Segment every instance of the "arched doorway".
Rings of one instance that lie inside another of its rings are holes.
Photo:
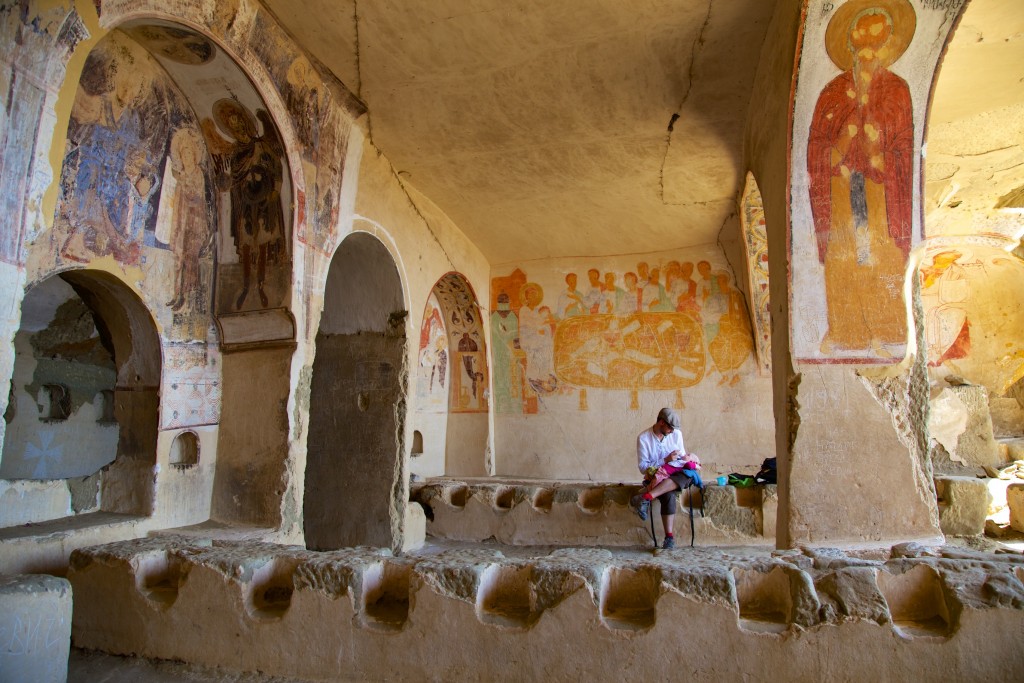
[[[452,475],[459,476],[486,476],[487,470],[485,458],[488,435],[488,388],[487,353],[480,310],[473,289],[460,273],[447,273],[431,289],[422,318],[415,376],[416,406],[411,419],[414,429],[423,436],[422,451],[412,450],[411,471],[422,476]]]
[[[141,299],[116,277],[100,271],[76,270],[45,279],[27,291],[23,304],[22,323],[15,339],[16,354],[0,472],[2,479],[35,481],[28,495],[35,500],[16,507],[29,514],[4,518],[4,526],[55,519],[67,515],[102,511],[145,516],[153,511],[161,358],[161,347],[153,320]]]
[[[1019,85],[1020,66],[1013,50],[1020,27],[1020,12],[1003,3],[974,0],[965,6],[946,45],[930,99],[926,131],[927,155],[923,161],[924,191],[921,198],[925,240],[918,252],[920,355],[926,360],[931,390],[929,432],[932,464],[937,473],[974,476],[980,466],[999,467],[1009,458],[1005,449],[1024,437],[1024,319],[1020,304],[1024,291],[1024,253],[1020,247],[1024,226],[1024,167],[1019,162],[1024,132],[1024,94]],[[998,500],[997,487],[990,490]]]
[[[404,436],[407,382],[405,320],[406,314],[401,279],[390,253],[382,243],[367,233],[358,232],[346,237],[333,258],[327,277],[323,311],[317,336],[310,393],[310,417],[303,514],[306,544],[309,549],[326,550],[358,545],[396,547],[400,542],[400,526],[405,503]]]

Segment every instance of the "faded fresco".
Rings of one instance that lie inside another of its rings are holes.
[[[221,304],[220,311],[236,311],[271,307],[270,295],[275,294],[268,279],[268,270],[280,271],[289,263],[287,230],[281,203],[282,186],[284,175],[282,167],[283,145],[267,112],[261,108],[254,113],[233,98],[222,98],[212,105],[212,118],[203,119],[203,130],[216,167],[218,188],[228,195],[229,229],[242,280],[236,285],[237,299]],[[278,290],[274,303],[279,306],[284,303]],[[248,301],[251,292],[258,303]]]
[[[486,349],[480,312],[472,292],[464,277],[456,273],[448,273],[437,282],[429,295],[421,324],[418,363],[417,394],[426,412],[485,413],[488,409],[488,387]]]
[[[929,41],[942,39],[949,26],[944,11],[930,7],[917,8],[907,0],[852,0],[842,3],[826,3],[808,13],[801,58],[802,64],[794,123],[795,130],[806,130],[806,137],[794,139],[793,156],[805,162],[794,167],[792,318],[795,354],[804,361],[886,363],[905,355],[909,333],[904,289],[909,252],[921,237],[914,199],[919,167],[916,151],[922,140],[922,119],[931,82],[918,76],[932,71]]]
[[[1024,264],[995,243],[986,245],[984,239],[976,238],[969,242],[941,242],[928,250],[919,267],[924,334],[928,365],[933,376],[955,375],[971,383],[986,386],[992,396],[1002,396],[1024,378],[1024,317],[1024,311],[1019,304],[1024,296]]]
[[[761,195],[753,175],[748,172],[745,187],[741,200],[741,220],[748,272],[748,288],[756,333],[754,337],[759,371],[763,376],[771,376],[771,327],[769,277],[768,246],[764,209]]]
[[[30,8],[30,2],[0,4],[0,91],[3,95],[3,104],[0,108],[0,153],[4,161],[0,166],[0,213],[4,218],[4,229],[0,229],[0,261],[19,264],[24,262],[23,242],[27,234],[20,229],[23,224],[29,225],[28,234],[34,234],[41,226],[41,220],[27,218],[26,201],[30,189],[46,188],[51,182],[49,163],[39,163],[46,141],[37,149],[35,144],[39,135],[45,104],[54,101],[65,76],[65,64],[79,42],[87,37],[87,30],[77,12],[58,6],[41,10]]]
[[[255,52],[268,67],[283,96],[302,146],[302,158],[307,181],[306,196],[296,203],[304,213],[299,223],[299,239],[323,253],[329,253],[337,239],[341,186],[351,121],[341,113],[352,104],[349,95],[329,85],[329,79],[324,77],[308,58],[297,51],[291,38],[276,24],[260,14],[256,17],[253,31],[257,38],[253,43]]]
[[[418,355],[418,373],[416,389],[420,402],[421,410],[432,412],[445,412],[450,384],[448,380],[449,350],[443,312],[435,294],[431,292],[426,305],[421,325]]]
[[[210,169],[202,187],[189,173],[175,174],[173,180],[180,183],[180,177],[192,178],[176,205],[186,207],[206,196],[205,206],[213,208],[213,216],[201,217],[196,213],[182,213],[184,223],[178,237],[187,254],[216,246],[217,258],[215,311],[218,315],[286,306],[290,297],[291,252],[290,239],[291,186],[282,139],[258,93],[236,64],[206,37],[181,26],[157,21],[128,24],[123,31],[149,51],[183,92],[199,122],[199,136],[182,137],[178,142],[178,167],[188,163],[192,149],[201,147],[209,158],[205,163]],[[208,220],[216,237],[207,243],[199,241],[202,220]],[[184,286],[194,279],[194,273],[179,271],[178,278]],[[177,293],[172,302],[180,302]]]
[[[746,305],[729,272],[714,268],[709,261],[669,261],[662,265],[641,261],[630,271],[587,269],[583,285],[577,272],[565,272],[561,289],[532,280],[520,269],[492,280],[491,344],[494,367],[494,400],[497,412],[532,414],[540,412],[547,398],[575,393],[580,410],[588,409],[587,390],[628,391],[630,407],[635,408],[640,391],[676,391],[677,403],[682,403],[681,391],[711,378],[721,386],[739,383],[744,366],[753,356],[754,344]]]
[[[145,49],[121,32],[113,32],[89,53],[72,108],[53,230],[50,234],[51,266],[70,263],[85,264],[109,256],[124,268],[138,268],[148,275],[145,291],[170,291],[151,303],[160,316],[169,313],[169,335],[175,339],[205,339],[210,325],[214,267],[214,240],[217,222],[213,209],[213,168],[195,112],[176,84]]]
[[[142,266],[142,245],[168,249],[169,245],[156,239],[156,220],[169,143],[175,131],[190,127],[198,134],[197,122],[190,107],[171,81],[148,54],[135,43],[115,31],[88,55],[72,111],[57,211],[52,234],[57,254],[66,260],[83,264],[107,255],[126,266]]]

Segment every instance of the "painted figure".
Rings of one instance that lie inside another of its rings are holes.
[[[261,109],[257,113],[264,132],[259,133],[255,118],[236,100],[224,97],[213,105],[214,122],[209,119],[203,120],[203,129],[215,158],[221,189],[230,191],[231,211],[231,233],[243,271],[242,290],[236,301],[236,310],[242,308],[250,290],[252,265],[256,266],[256,282],[261,306],[268,307],[269,301],[264,288],[267,264],[276,264],[286,260],[287,245],[281,200],[283,147],[268,113]],[[218,128],[233,139],[228,141],[217,132]]]
[[[426,311],[421,325],[419,349],[419,361],[421,373],[420,396],[429,397],[434,394],[435,380],[439,391],[439,395],[443,396],[447,374],[448,349],[446,333],[441,311],[434,295],[432,293],[428,299]]]
[[[176,191],[173,203],[172,216],[173,232],[171,237],[176,266],[174,298],[166,304],[175,311],[187,310],[200,313],[206,313],[207,288],[202,284],[201,271],[201,260],[210,250],[213,234],[208,217],[208,210],[206,174],[202,163],[203,144],[197,133],[193,129],[182,128],[175,133],[171,141],[171,171],[176,183]]]
[[[605,273],[603,300],[604,303],[601,312],[607,314],[613,314],[622,309],[622,302],[625,292],[616,285],[616,277],[614,272],[609,271]]]
[[[970,283],[966,269],[956,262],[964,256],[954,249],[937,253],[932,257],[932,265],[921,269],[922,283],[922,297],[925,309],[928,358],[928,366],[938,366],[948,361],[965,358],[969,354],[971,346],[970,327],[966,305],[971,293]]]
[[[522,289],[521,298],[523,305],[519,310],[519,341],[521,349],[526,355],[526,379],[538,393],[547,393],[548,388],[557,385],[553,375],[553,329],[550,310],[541,304],[543,300],[543,290],[539,284],[529,281]]]
[[[566,290],[560,294],[558,304],[558,310],[562,319],[585,314],[587,311],[581,293],[576,289],[578,280],[576,273],[568,273],[565,278],[566,286]]]
[[[719,289],[723,298],[727,303],[726,311],[719,319],[717,333],[708,345],[708,352],[722,377],[719,383],[733,385],[740,381],[737,371],[751,354],[753,347],[753,339],[745,305],[741,293],[731,287],[729,273],[719,273],[717,279]]]
[[[519,329],[517,315],[511,310],[509,294],[502,292],[497,296],[497,309],[491,316],[491,336],[494,364],[494,384],[495,407],[499,413],[522,412],[522,384],[521,367],[518,356],[521,352],[519,348]]]
[[[601,312],[601,305],[603,301],[603,285],[600,279],[600,270],[592,268],[588,270],[588,280],[589,286],[587,292],[583,298],[583,308],[585,313],[592,314],[596,314]]]
[[[697,298],[698,286],[696,282],[692,278],[694,270],[694,264],[688,261],[681,264],[680,269],[680,274],[677,289],[679,294],[675,295],[675,288],[673,291],[676,311],[689,313],[697,317],[700,313],[700,305]]]
[[[810,126],[807,161],[810,184],[810,199],[819,260],[824,266],[828,329],[820,349],[827,355],[834,349],[874,350],[877,355],[889,355],[883,345],[904,343],[906,336],[905,308],[901,294],[904,268],[911,242],[913,163],[913,127],[911,97],[906,82],[887,68],[903,54],[914,33],[917,18],[907,0],[855,0],[840,7],[827,27],[826,44],[830,58],[843,72],[826,85],[819,96]]]

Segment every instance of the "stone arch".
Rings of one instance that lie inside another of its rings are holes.
[[[6,428],[0,474],[6,480],[37,480],[30,494],[41,498],[39,505],[25,505],[50,518],[97,511],[150,516],[154,505],[154,479],[160,399],[161,347],[155,323],[139,295],[115,276],[100,270],[78,269],[51,276],[28,288],[23,302],[21,327],[15,338],[16,357],[11,391],[16,407]],[[61,387],[62,411],[46,410],[47,399],[41,392],[45,387]],[[5,519],[5,523],[22,523],[44,519]],[[56,506],[43,503],[43,497],[59,501]]]
[[[78,152],[65,158],[55,229],[61,247],[58,258],[85,262],[111,255],[123,267],[143,268],[142,291],[158,314],[169,352],[175,352],[174,371],[184,377],[199,372],[218,395],[196,415],[164,420],[165,429],[220,424],[210,504],[210,515],[223,522],[275,526],[280,522],[281,485],[288,448],[287,402],[295,327],[291,312],[294,235],[293,197],[299,191],[282,134],[261,89],[240,62],[208,34],[171,18],[134,14],[126,17],[109,17],[116,26],[89,52],[68,130],[69,148]],[[130,165],[146,167],[148,192],[118,191],[108,173]],[[82,178],[83,150],[100,158],[98,180]],[[105,214],[113,219],[79,228],[81,218]],[[114,111],[125,102],[119,115],[92,120],[91,110]],[[122,241],[97,238],[112,225]],[[123,217],[147,216],[138,226]],[[186,346],[198,343],[203,351],[199,356]],[[128,196],[127,208],[118,205],[118,196]],[[108,195],[87,189],[95,186],[109,189]],[[189,385],[172,377],[169,386]],[[174,261],[149,270],[162,259]],[[216,344],[225,352],[218,363]]]
[[[487,354],[482,317],[474,291],[465,276],[455,271],[440,277],[431,290],[421,322],[415,379],[416,393],[416,410],[412,418],[416,427],[426,434],[425,450],[411,467],[415,473],[427,476],[441,475],[482,476],[487,474],[485,459],[488,431],[488,408],[489,402]]]
[[[403,284],[396,264],[385,244],[367,232],[353,232],[342,241],[333,258],[327,274],[323,310],[316,339],[316,354],[312,369],[303,516],[306,544],[309,549],[326,550],[358,545],[400,547],[406,493],[404,445],[408,377]]]
[[[920,296],[918,340],[932,386],[932,459],[937,472],[972,474],[979,465],[997,466],[1007,459],[1000,441],[1024,438],[1024,322],[1020,304],[1024,291],[1024,262],[1019,244],[1024,230],[1024,168],[1007,160],[1024,154],[1024,96],[1020,92],[1016,70],[1002,66],[1014,62],[1009,52],[1015,30],[998,4],[968,2],[959,11],[953,29],[947,34],[929,95],[925,132],[927,155],[923,161],[922,213],[925,239],[917,250],[916,283]]]

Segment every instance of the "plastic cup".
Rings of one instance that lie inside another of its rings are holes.
[[[727,485],[728,479],[726,476],[719,476],[716,481],[719,486],[723,486]]]

